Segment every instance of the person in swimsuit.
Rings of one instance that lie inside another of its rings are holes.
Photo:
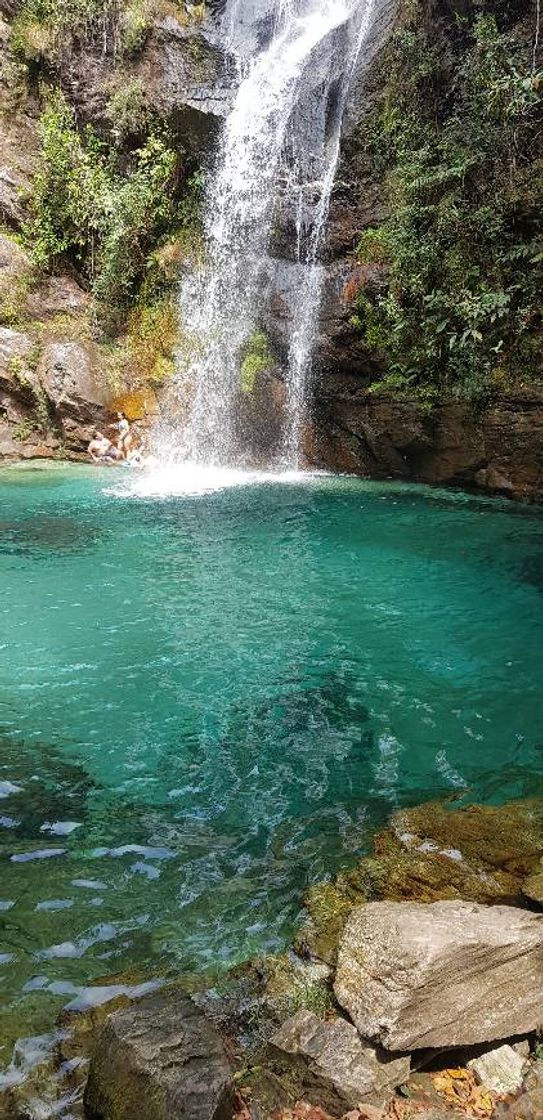
[[[119,411],[117,414],[117,421],[109,426],[118,432],[118,436],[117,447],[123,458],[128,459],[132,444],[132,439],[129,422],[123,412]]]
[[[121,453],[115,447],[111,441],[98,430],[95,430],[93,437],[88,446],[88,453],[93,462],[116,461],[122,457]]]

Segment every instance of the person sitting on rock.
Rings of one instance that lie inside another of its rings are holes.
[[[121,410],[116,413],[117,419],[110,427],[118,432],[118,436],[117,447],[123,458],[128,459],[132,444],[132,438],[129,423],[125,415]]]
[[[98,430],[95,430],[93,437],[88,446],[88,452],[93,462],[116,461],[122,458],[122,454],[118,450],[111,441]]]

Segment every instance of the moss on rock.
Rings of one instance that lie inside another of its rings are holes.
[[[501,807],[475,805],[451,810],[445,803],[431,802],[395,813],[388,827],[375,836],[372,855],[360,860],[354,869],[339,874],[333,883],[318,884],[310,888],[304,900],[308,918],[295,939],[296,950],[334,965],[344,924],[353,907],[365,901],[381,900],[429,902],[460,899],[482,903],[505,903],[522,906],[528,898],[538,902],[543,892],[543,874],[540,863],[543,852],[543,801],[534,799],[509,803]]]

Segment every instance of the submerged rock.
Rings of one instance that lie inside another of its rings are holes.
[[[527,898],[540,903],[542,893],[541,856],[543,852],[543,804],[540,799],[507,803],[501,807],[474,805],[452,811],[445,803],[431,802],[393,814],[389,827],[375,837],[373,854],[361,859],[353,870],[339,874],[333,883],[323,883],[310,888],[304,898],[308,919],[296,937],[296,949],[334,965],[339,940],[346,921],[353,908],[363,902],[377,900],[433,902],[443,900],[456,900],[523,905]]]
[[[338,876],[337,884],[327,883],[317,884],[308,889],[304,898],[308,919],[297,934],[294,943],[297,952],[305,956],[310,955],[331,965],[335,964],[337,956],[337,948],[341,934],[348,916],[355,905],[365,900],[367,894],[361,889],[348,892],[345,877]]]
[[[381,1104],[390,1098],[394,1089],[408,1079],[410,1068],[409,1055],[391,1059],[363,1041],[354,1027],[342,1018],[323,1021],[310,1011],[302,1010],[285,1022],[270,1040],[272,1048],[303,1061],[302,1081],[306,1087],[317,1092],[319,1102],[340,1116],[346,1107],[354,1107],[368,1098],[375,1104]]]
[[[350,915],[340,942],[334,991],[340,1005],[348,1012],[361,1034],[394,1051],[464,1046],[527,1033],[540,1023],[543,988],[543,917],[506,906],[485,907],[472,903],[446,901],[430,904],[382,902],[358,906]]]
[[[218,1033],[190,998],[165,993],[144,999],[141,1003],[110,1016],[92,1059],[85,1097],[86,1114],[94,1120],[168,1120],[181,1115],[186,1120],[226,1120],[232,1115],[233,1099],[230,1083],[232,1068]]]

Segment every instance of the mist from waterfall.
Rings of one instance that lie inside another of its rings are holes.
[[[229,0],[222,18],[221,40],[236,62],[237,88],[225,122],[215,164],[207,180],[204,223],[205,264],[187,269],[181,278],[179,304],[180,340],[176,381],[177,417],[168,450],[172,457],[214,466],[245,466],[252,455],[239,433],[240,369],[254,332],[261,327],[261,311],[273,265],[270,244],[278,212],[292,213],[296,232],[296,259],[303,278],[296,285],[289,311],[282,375],[285,385],[280,437],[275,452],[275,465],[290,468],[300,465],[309,370],[318,321],[323,276],[319,261],[340,147],[341,125],[354,66],[371,27],[376,0],[276,0],[270,21],[253,0]]]

